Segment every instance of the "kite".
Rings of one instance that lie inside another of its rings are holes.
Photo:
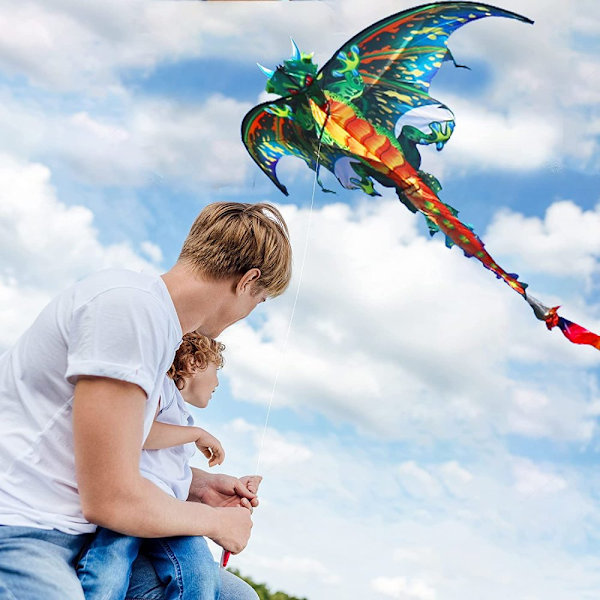
[[[571,342],[600,348],[600,337],[558,315],[556,307],[545,306],[526,292],[527,285],[497,264],[473,229],[458,218],[458,211],[438,198],[442,186],[435,176],[420,170],[421,160],[418,145],[434,144],[441,151],[455,128],[454,114],[449,108],[428,94],[431,81],[445,60],[459,67],[446,44],[451,33],[471,21],[492,16],[505,17],[532,24],[529,18],[493,6],[471,2],[438,2],[423,5],[389,16],[368,27],[346,42],[318,72],[310,54],[301,53],[292,40],[292,57],[273,70],[258,65],[268,78],[265,90],[282,98],[257,105],[249,111],[242,122],[242,139],[253,160],[286,196],[287,190],[277,177],[276,166],[282,156],[289,155],[302,159],[314,173],[322,191],[329,192],[318,177],[321,166],[332,173],[344,188],[361,190],[370,196],[378,196],[374,183],[394,188],[400,201],[411,211],[423,213],[431,236],[440,231],[445,235],[447,247],[459,246],[467,257],[474,257],[527,301],[538,319],[551,329],[557,326]]]

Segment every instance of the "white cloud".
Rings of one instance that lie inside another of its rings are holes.
[[[516,257],[531,272],[540,272],[552,275],[577,277],[587,283],[600,271],[600,205],[592,210],[584,210],[570,200],[556,201],[547,208],[544,217],[526,217],[521,214],[505,210],[497,214],[490,225],[486,236],[489,246],[495,248],[498,253],[508,257]]]
[[[593,600],[600,581],[596,554],[598,510],[595,494],[599,480],[593,466],[581,468],[568,464],[557,467],[548,462],[513,456],[496,437],[482,437],[478,449],[466,449],[458,443],[439,452],[411,444],[404,452],[424,456],[424,460],[407,457],[402,466],[404,472],[435,487],[435,494],[409,495],[398,478],[397,449],[384,447],[368,439],[311,432],[293,427],[274,432],[294,444],[312,448],[313,460],[277,468],[266,466],[260,493],[261,503],[253,515],[255,524],[250,545],[242,554],[233,558],[232,565],[277,589],[313,600],[328,600],[332,598],[384,598],[461,600],[472,597],[496,600],[535,598],[562,600],[569,597]],[[208,423],[208,429],[220,436],[228,453],[226,473],[248,473],[254,460],[256,427],[239,419],[234,423]],[[466,460],[449,459],[447,454],[467,456]],[[461,492],[455,494],[447,484],[450,480]]]
[[[249,47],[264,58],[269,55],[279,61],[282,44],[289,48],[288,30],[291,22],[300,30],[313,31],[312,39],[317,37],[313,21],[318,18],[323,26],[334,15],[325,5],[298,3],[283,6],[254,4],[231,7],[192,2],[147,2],[135,0],[124,3],[117,0],[81,3],[71,0],[24,0],[16,6],[7,0],[0,3],[0,24],[5,32],[0,48],[0,65],[10,72],[26,76],[32,83],[60,91],[90,91],[97,95],[122,92],[121,74],[128,69],[151,69],[161,62],[189,58],[221,56],[232,61],[246,56]],[[265,25],[268,21],[272,34],[265,36]]]
[[[387,597],[393,598],[399,600],[436,600],[436,596],[435,589],[431,587],[424,581],[402,577],[376,577],[372,583],[373,589]]]
[[[14,97],[5,92],[0,105],[0,127],[4,132],[5,150],[17,151],[24,160],[45,160],[48,154],[67,162],[75,176],[102,185],[143,185],[156,176],[219,185],[240,185],[252,165],[239,141],[238,124],[249,105],[215,95],[200,106],[186,106],[174,101],[140,100],[120,79],[126,70],[150,70],[158,64],[188,58],[207,57],[280,63],[288,48],[288,34],[293,34],[303,49],[317,49],[316,60],[322,64],[341,42],[377,18],[411,6],[410,2],[380,2],[376,8],[355,2],[251,4],[225,5],[220,3],[140,2],[77,3],[70,0],[55,0],[51,3],[28,0],[20,3],[0,2],[0,24],[7,33],[0,45],[0,65],[6,72],[29,78],[33,82],[61,92],[75,91],[86,95],[76,103],[52,101],[41,107],[39,95],[22,90]],[[572,49],[571,40],[598,20],[597,8],[585,5],[589,18],[584,22],[573,9],[565,19],[558,2],[547,3],[531,0],[507,6],[537,19],[534,28],[507,19],[483,19],[453,33],[450,45],[465,59],[482,58],[494,74],[487,89],[459,98],[433,86],[432,93],[455,110],[458,126],[443,155],[424,159],[434,173],[459,174],[476,169],[500,169],[524,171],[569,165],[579,169],[598,169],[598,124],[592,112],[600,96],[595,82],[600,63],[596,52]],[[325,38],[318,32],[328,26],[332,34]],[[266,14],[271,27],[265,36]]]
[[[312,452],[303,445],[291,443],[285,440],[282,436],[271,430],[266,432],[259,446],[259,450],[261,453],[261,462],[265,468],[279,467],[280,468],[289,468],[298,463],[309,461],[313,456]]]
[[[137,100],[123,96],[113,107],[115,114],[108,115],[80,111],[72,113],[42,111],[35,104],[22,106],[18,100],[8,97],[0,107],[0,129],[6,132],[5,148],[24,160],[50,156],[53,160],[67,165],[72,178],[98,185],[111,186],[142,186],[155,178],[182,178],[186,181],[207,182],[213,185],[235,185],[241,183],[251,162],[239,138],[239,123],[250,106],[215,94],[199,105],[185,105],[169,100]]]
[[[48,302],[51,296],[43,290],[23,290],[14,278],[6,278],[0,284],[0,321],[3,325],[0,329],[0,349],[5,349],[21,335],[26,327],[37,314]]]
[[[280,374],[273,405],[320,412],[336,423],[350,422],[362,431],[375,431],[391,438],[403,438],[473,436],[475,431],[498,427],[528,433],[517,421],[528,418],[523,407],[505,400],[533,374],[515,376],[510,374],[511,359],[527,360],[533,373],[544,364],[559,365],[540,390],[556,386],[557,393],[539,431],[548,436],[590,439],[592,416],[586,412],[592,392],[583,379],[561,398],[563,363],[575,369],[594,364],[595,356],[569,344],[560,334],[550,335],[523,301],[472,259],[466,260],[457,249],[448,250],[439,242],[429,242],[417,233],[416,220],[396,201],[367,201],[353,208],[333,203],[313,212],[306,265],[287,348],[283,347],[297,279],[287,295],[261,307],[263,318],[254,328],[247,321],[230,329],[222,336],[228,348],[228,369],[225,373],[237,398],[267,404],[277,370]],[[290,228],[296,257],[301,257],[310,213],[288,205],[282,207]],[[296,278],[301,267],[296,263]]]
[[[339,577],[332,575],[330,570],[326,564],[311,557],[292,555],[285,555],[274,558],[271,558],[258,556],[255,561],[262,568],[281,573],[282,575],[291,574],[301,577],[315,579],[320,581],[329,586],[339,584]]]
[[[59,200],[51,183],[51,174],[48,168],[40,164],[22,163],[2,154],[0,158],[0,254],[2,261],[0,272],[0,314],[4,317],[0,345],[5,346],[14,341],[36,314],[54,294],[92,271],[110,267],[121,267],[157,271],[158,264],[142,259],[128,243],[104,245],[99,241],[99,234],[93,224],[93,213],[83,206],[67,206]]]
[[[162,262],[163,258],[163,254],[161,248],[155,244],[149,241],[145,241],[140,244],[140,248],[143,253],[153,262],[158,264]]]
[[[124,3],[113,0],[101,3],[90,2],[83,4],[67,0],[48,2],[25,0],[16,6],[7,0],[0,4],[0,23],[6,33],[0,47],[0,62],[7,70],[26,75],[34,83],[62,91],[90,88],[98,93],[117,90],[119,86],[118,75],[120,69],[131,67],[143,68],[153,66],[159,58],[174,58],[198,48],[198,18],[173,21],[174,11],[165,3],[148,3],[135,1]],[[152,4],[162,5],[164,21],[160,22],[160,8],[153,8]]]
[[[451,494],[462,497],[469,488],[469,484],[473,481],[473,476],[471,472],[463,467],[456,461],[450,461],[440,466],[440,477],[446,487]]]
[[[515,486],[517,491],[521,494],[529,496],[536,495],[552,494],[567,489],[567,483],[563,478],[553,473],[545,471],[541,469],[530,461],[521,460],[514,463]]]
[[[411,496],[427,498],[439,496],[441,491],[439,484],[433,476],[426,470],[420,467],[413,461],[408,461],[399,465],[396,471],[398,475],[401,484]]]
[[[587,397],[574,390],[569,390],[566,383],[562,389],[551,386],[541,388],[520,384],[509,394],[506,417],[506,431],[532,438],[548,438],[559,440],[590,442],[597,431],[597,418],[600,413],[598,408],[595,391],[591,388]]]
[[[556,122],[547,115],[537,113],[521,106],[496,109],[487,105],[485,98],[475,102],[466,98],[450,97],[444,96],[443,101],[451,107],[456,116],[456,128],[442,155],[435,158],[447,174],[454,169],[467,170],[471,173],[474,169],[487,170],[494,169],[526,172],[539,169],[555,162],[561,151],[560,145],[563,141],[560,129],[557,129]]]

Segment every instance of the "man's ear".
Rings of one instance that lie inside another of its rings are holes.
[[[249,270],[240,278],[236,287],[236,293],[244,293],[249,290],[252,290],[254,283],[259,280],[261,275],[261,271],[257,268],[253,268]]]

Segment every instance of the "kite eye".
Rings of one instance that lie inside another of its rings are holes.
[[[298,92],[298,90],[296,89],[290,89],[289,92],[291,95],[296,95]]]
[[[313,81],[313,77],[311,75],[307,75],[305,79],[305,82],[307,86],[311,85]]]

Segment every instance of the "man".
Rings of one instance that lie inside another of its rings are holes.
[[[242,481],[195,470],[189,499],[200,502],[181,502],[169,496],[139,473],[141,446],[154,417],[161,385],[183,333],[195,331],[214,338],[230,325],[248,315],[260,302],[283,293],[291,277],[291,251],[286,224],[277,209],[267,204],[216,203],[206,207],[195,220],[176,265],[160,278],[121,270],[104,271],[81,281],[58,296],[45,308],[28,331],[0,360],[0,598],[62,600],[83,597],[74,570],[75,560],[95,524],[142,538],[203,534],[234,554],[246,547],[252,525],[249,508],[257,499]]]

